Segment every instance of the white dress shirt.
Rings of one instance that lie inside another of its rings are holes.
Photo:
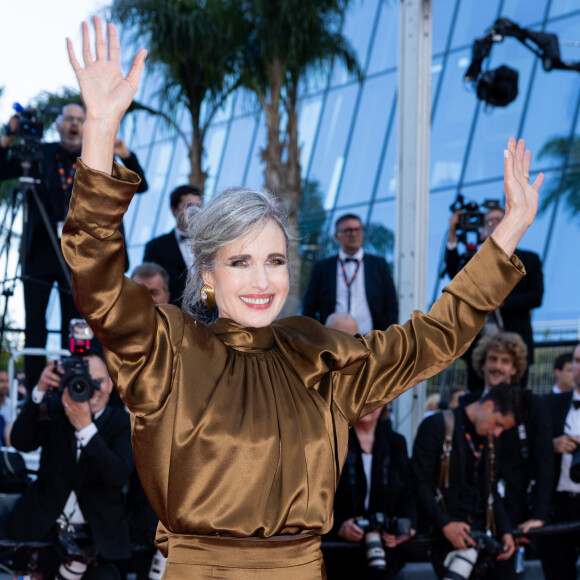
[[[573,454],[567,453],[562,455],[560,474],[556,491],[562,491],[580,493],[580,483],[573,482],[570,477],[570,468]],[[564,428],[564,433],[568,435],[580,436],[580,408],[576,410],[572,404],[570,408],[566,417]],[[580,401],[580,394],[574,389],[572,397],[572,401]]]
[[[335,312],[344,313],[349,313],[354,317],[357,322],[360,333],[364,335],[373,330],[373,325],[370,310],[367,302],[365,285],[364,280],[364,252],[362,248],[354,255],[350,256],[345,253],[341,249],[338,254],[344,265],[347,278],[350,283],[356,271],[356,277],[350,285],[350,312],[348,304],[349,289],[345,281],[341,266],[341,262],[337,260],[337,281],[336,303]],[[362,261],[357,271],[357,262],[350,261],[346,261],[347,257]]]

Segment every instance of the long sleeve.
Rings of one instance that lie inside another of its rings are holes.
[[[465,352],[483,325],[487,312],[495,310],[523,275],[521,264],[517,257],[510,260],[490,237],[480,250],[449,284],[427,314],[415,311],[404,325],[393,325],[385,331],[374,331],[359,339],[369,354],[362,367],[351,374],[345,372],[339,376],[334,393],[335,401],[351,425],[362,415],[395,398],[406,390],[446,368],[459,356]]]

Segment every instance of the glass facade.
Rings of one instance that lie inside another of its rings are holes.
[[[432,108],[430,178],[429,283],[428,296],[434,300],[447,280],[438,278],[451,205],[459,192],[469,201],[483,202],[486,198],[503,198],[503,150],[509,136],[524,137],[534,155],[533,169],[546,172],[545,190],[561,180],[568,167],[568,159],[537,156],[547,142],[556,137],[571,138],[579,129],[580,75],[573,71],[543,71],[540,59],[511,37],[493,46],[488,64],[490,69],[505,63],[519,71],[519,93],[515,101],[503,108],[487,109],[462,78],[471,59],[471,46],[499,16],[508,17],[521,26],[557,34],[561,41],[576,40],[580,24],[579,2],[570,0],[448,0],[433,4]],[[398,0],[354,0],[344,24],[344,31],[356,50],[365,74],[360,82],[338,66],[307,80],[300,106],[300,133],[302,170],[306,186],[301,215],[303,266],[302,279],[308,276],[308,265],[333,250],[331,227],[334,217],[348,211],[358,213],[366,224],[369,251],[382,254],[392,263],[396,192]],[[188,164],[186,145],[157,119],[139,112],[125,122],[123,132],[145,167],[151,190],[134,200],[126,220],[131,266],[141,263],[145,242],[174,226],[167,197],[171,189],[187,180]],[[265,143],[265,118],[253,99],[242,92],[234,95],[213,122],[206,136],[204,168],[208,173],[207,196],[227,186],[242,184],[258,188],[264,185],[260,152]],[[520,246],[539,253],[544,263],[545,293],[543,306],[534,312],[534,322],[580,319],[580,301],[575,293],[580,281],[575,257],[580,239],[580,219],[571,217],[563,203],[550,207],[526,234]],[[155,77],[147,76],[137,99],[156,107]],[[561,44],[562,60],[580,61],[580,47]],[[184,118],[183,127],[188,130],[186,117],[181,110],[175,118]]]

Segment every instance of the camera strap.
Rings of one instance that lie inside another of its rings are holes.
[[[488,497],[486,513],[486,533],[490,534],[495,537],[496,533],[496,528],[494,514],[493,510],[494,502],[493,488],[495,473],[495,447],[493,435],[488,435],[489,459],[489,467],[488,490]]]
[[[441,410],[444,419],[445,433],[442,449],[439,476],[439,481],[436,490],[436,500],[445,508],[442,490],[444,488],[449,488],[450,480],[449,474],[450,472],[450,457],[452,449],[452,441],[455,421],[455,417],[453,411],[449,409]]]

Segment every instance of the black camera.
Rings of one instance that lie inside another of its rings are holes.
[[[18,115],[18,126],[14,134],[9,132],[8,125],[5,129],[5,134],[13,135],[19,142],[11,146],[10,151],[11,158],[16,161],[21,163],[42,160],[41,140],[44,132],[44,124],[38,120],[36,108],[23,108],[20,104],[16,103],[12,106]]]
[[[70,322],[70,338],[69,348],[72,356],[61,360],[62,367],[64,371],[58,390],[60,394],[66,387],[72,399],[78,402],[82,402],[87,401],[92,398],[94,391],[100,389],[100,383],[92,379],[89,372],[88,362],[82,358],[90,347],[90,342],[94,336],[92,331],[86,322],[82,319],[72,319]]]
[[[379,511],[366,518],[356,519],[356,524],[362,529],[365,535],[364,539],[366,550],[367,563],[368,567],[377,570],[385,570],[387,565],[385,551],[382,543],[381,532],[385,531],[386,533],[398,536],[411,534],[411,521],[407,518],[389,518]]]
[[[475,567],[477,577],[484,577],[491,568],[497,556],[503,553],[503,545],[490,535],[481,531],[472,531],[468,534],[476,542],[476,546],[463,550],[454,550],[448,554],[444,564],[447,569],[443,580],[467,580],[471,575]]]
[[[484,225],[484,220],[486,213],[494,209],[502,209],[499,200],[495,199],[486,199],[481,205],[473,201],[465,203],[463,195],[459,194],[454,202],[450,207],[451,212],[462,211],[458,218],[458,230],[465,232],[478,232]]]
[[[580,447],[579,445],[573,453],[572,452],[572,457],[569,474],[571,480],[575,483],[580,483]]]

